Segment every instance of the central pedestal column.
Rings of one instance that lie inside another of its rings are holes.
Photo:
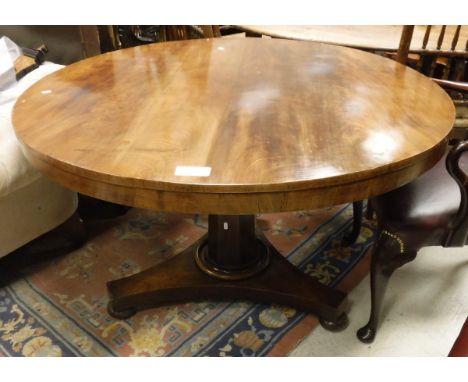
[[[255,275],[262,271],[268,266],[270,258],[270,252],[268,248],[262,241],[258,239],[255,233],[255,217],[251,215],[242,216],[218,215],[210,215],[208,219],[209,221],[208,240],[200,245],[195,256],[196,262],[200,269],[207,274],[216,278],[228,280],[241,280]]]

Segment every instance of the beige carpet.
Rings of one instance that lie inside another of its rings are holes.
[[[369,275],[348,295],[352,304],[349,316],[350,323],[347,329],[340,333],[330,333],[319,326],[291,352],[291,356],[447,356],[468,314],[468,246],[463,248],[447,249],[439,247],[423,248],[415,260],[396,271],[391,279],[384,304],[381,325],[374,343],[369,345],[359,342],[355,334],[358,328],[367,322],[370,304]]]

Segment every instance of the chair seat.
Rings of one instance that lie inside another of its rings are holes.
[[[439,227],[446,229],[448,223],[458,210],[460,203],[461,194],[457,184],[447,171],[445,163],[446,153],[443,158],[431,169],[415,180],[399,188],[373,198],[372,202],[379,220],[389,227],[400,227],[404,226],[408,229],[414,227],[420,230],[433,229]],[[468,155],[463,155],[460,162],[462,170],[468,170]]]

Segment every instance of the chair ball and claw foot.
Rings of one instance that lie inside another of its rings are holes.
[[[376,335],[382,305],[389,280],[394,271],[401,266],[415,259],[418,252],[422,247],[436,245],[447,247],[460,247],[467,243],[468,223],[468,177],[464,171],[468,171],[468,155],[463,155],[468,149],[468,141],[464,141],[453,147],[434,167],[412,182],[387,193],[374,197],[371,201],[377,217],[378,232],[371,263],[371,309],[368,323],[357,331],[357,336],[363,343],[369,343],[373,341]]]

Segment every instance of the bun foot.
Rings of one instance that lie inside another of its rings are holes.
[[[113,301],[109,302],[107,306],[107,310],[110,316],[117,319],[127,319],[134,315],[136,313],[136,309],[132,308],[130,308],[123,310],[115,310],[115,309],[112,302]]]
[[[348,326],[349,322],[349,321],[348,317],[346,313],[342,313],[337,319],[338,320],[332,321],[326,320],[322,318],[319,318],[319,321],[322,327],[328,331],[337,332],[344,330]]]
[[[376,333],[375,329],[371,328],[367,325],[358,330],[357,332],[357,336],[360,341],[364,343],[372,343],[375,337]]]

